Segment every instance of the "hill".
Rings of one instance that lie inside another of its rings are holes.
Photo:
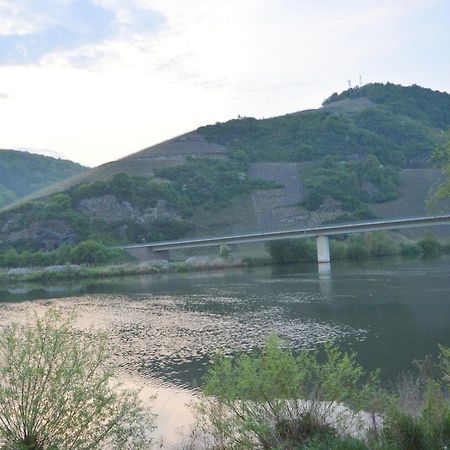
[[[107,244],[179,238],[185,235],[200,235],[285,228],[335,221],[360,219],[378,216],[412,215],[424,212],[427,192],[442,179],[440,171],[431,168],[430,157],[434,149],[446,141],[450,124],[450,95],[415,86],[406,87],[389,84],[371,84],[330,96],[320,108],[267,119],[240,118],[207,126],[80,174],[32,194],[0,215],[0,239],[4,248],[52,249],[63,243],[70,244],[89,238],[101,240]],[[409,195],[412,186],[420,183],[420,189],[413,190],[417,195]]]
[[[0,208],[6,206],[27,195],[59,181],[85,171],[85,167],[67,160],[58,159],[46,156],[39,155],[21,151],[9,150],[0,150]]]

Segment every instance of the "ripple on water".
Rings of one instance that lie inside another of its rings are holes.
[[[248,352],[262,344],[271,332],[275,332],[283,339],[287,340],[294,349],[310,348],[326,341],[336,341],[349,337],[360,340],[364,338],[365,331],[338,324],[326,323],[290,316],[284,305],[300,301],[297,295],[283,295],[275,305],[260,300],[260,308],[244,307],[247,301],[231,296],[212,297],[208,295],[171,296],[167,295],[138,295],[130,296],[120,295],[102,295],[4,305],[0,308],[0,321],[4,324],[17,319],[21,320],[33,309],[43,310],[52,303],[63,310],[75,309],[78,315],[77,326],[83,329],[93,328],[108,331],[115,349],[114,354],[115,364],[128,373],[150,378],[157,377],[179,384],[190,384],[194,378],[198,379],[203,373],[210,356],[218,350],[228,354],[238,351]],[[318,302],[318,295],[310,294],[301,301]],[[231,309],[222,309],[231,305]]]

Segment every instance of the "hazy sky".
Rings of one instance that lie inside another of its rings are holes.
[[[233,118],[239,114],[244,116],[267,117],[320,106],[322,100],[333,92],[347,89],[347,79],[356,84],[361,74],[363,82],[388,81],[409,85],[414,83],[439,90],[450,91],[450,0],[50,0],[0,0],[0,104],[1,148],[30,149],[37,152],[54,154],[93,166],[125,155],[203,125]]]

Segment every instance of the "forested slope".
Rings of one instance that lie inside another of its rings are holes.
[[[0,150],[0,208],[5,206],[33,192],[41,189],[54,183],[82,172],[87,168],[70,161],[30,153],[21,151],[9,150]]]

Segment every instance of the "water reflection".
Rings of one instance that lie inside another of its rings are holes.
[[[331,268],[331,264],[327,263],[322,263],[318,265],[319,267],[318,273],[319,283],[319,288],[323,298],[329,301],[333,301],[334,297],[333,293],[332,280]]]
[[[436,353],[438,343],[450,346],[450,328],[448,324],[450,309],[450,260],[412,261],[397,259],[381,259],[362,263],[334,262],[330,270],[318,272],[315,264],[220,271],[174,275],[144,276],[63,284],[0,288],[0,320],[5,322],[29,308],[31,300],[52,299],[62,308],[75,307],[84,326],[92,324],[109,332],[120,350],[117,355],[118,364],[126,371],[145,377],[154,377],[184,386],[192,386],[194,379],[201,379],[211,353],[219,348],[228,353],[236,350],[249,351],[255,346],[260,345],[271,331],[275,331],[295,348],[313,347],[332,339],[344,348],[357,351],[361,363],[368,369],[380,366],[387,378],[409,368],[412,360],[424,357],[427,353]]]

